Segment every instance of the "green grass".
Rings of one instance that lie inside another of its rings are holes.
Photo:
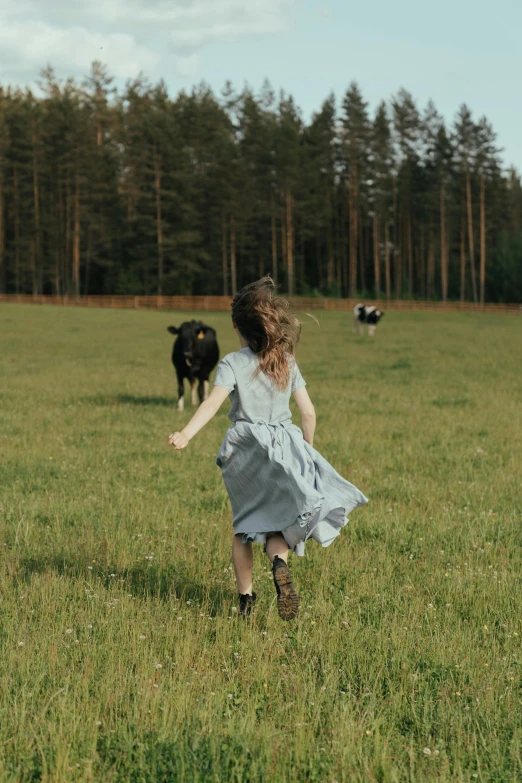
[[[181,321],[180,314],[2,306],[0,318],[0,781],[206,782],[295,781],[518,781],[522,779],[522,512],[521,489],[522,319],[440,314],[387,314],[373,341],[352,336],[349,314],[320,314],[320,327],[306,319],[298,358],[318,413],[317,449],[371,498],[328,550],[310,543],[306,558],[291,561],[304,603],[299,620],[285,625],[278,619],[266,556],[255,549],[255,587],[260,597],[252,622],[239,622],[230,560],[230,507],[214,458],[227,424],[225,407],[184,453],[175,453],[166,446],[168,434],[188,420],[191,412],[177,413],[167,325]],[[204,315],[218,330],[222,355],[237,348],[227,314]]]

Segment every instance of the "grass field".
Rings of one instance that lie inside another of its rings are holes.
[[[348,314],[320,314],[320,327],[306,319],[298,359],[318,414],[317,449],[371,498],[328,550],[311,544],[305,558],[291,560],[304,605],[294,625],[279,621],[266,557],[256,549],[255,586],[260,597],[252,622],[239,622],[230,556],[229,504],[214,458],[227,424],[225,407],[183,453],[166,447],[167,435],[189,419],[192,410],[177,413],[167,325],[182,321],[180,314],[4,306],[0,315],[0,781],[214,782],[289,781],[520,781],[522,777],[522,415],[522,318],[413,314],[387,314],[374,341],[353,336]],[[227,314],[207,314],[204,320],[217,327],[222,355],[237,348]]]

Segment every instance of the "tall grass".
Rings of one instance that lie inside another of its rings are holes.
[[[353,336],[345,314],[322,314],[319,325],[306,322],[298,359],[318,412],[317,449],[371,498],[328,550],[309,544],[305,558],[291,561],[303,601],[299,620],[287,625],[278,619],[267,558],[256,549],[255,580],[259,599],[256,614],[247,624],[239,621],[230,559],[230,508],[214,458],[227,423],[225,407],[182,454],[166,448],[168,434],[188,420],[192,410],[177,413],[167,325],[187,318],[178,314],[1,306],[0,323],[0,781],[206,781],[244,783],[252,781],[518,781],[522,779],[522,665],[521,566],[522,321],[498,317],[414,314],[386,316],[373,341]],[[217,328],[222,354],[237,348],[226,314],[205,314],[205,320]]]

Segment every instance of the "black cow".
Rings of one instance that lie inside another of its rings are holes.
[[[374,336],[377,324],[384,314],[385,313],[373,306],[366,306],[362,304],[358,304],[353,308],[354,324],[354,332],[356,333],[358,328],[360,335],[364,334],[364,324],[368,324],[368,335],[372,337]]]
[[[172,353],[172,361],[178,378],[178,400],[177,407],[181,412],[184,408],[184,379],[188,378],[192,391],[191,400],[193,405],[197,405],[196,392],[196,384],[200,403],[209,396],[209,376],[219,360],[219,350],[215,330],[199,321],[193,320],[182,323],[179,328],[172,326],[167,327],[168,332],[177,336]]]

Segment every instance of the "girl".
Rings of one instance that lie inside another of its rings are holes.
[[[257,599],[252,587],[253,543],[262,543],[271,562],[279,614],[284,621],[297,616],[299,601],[287,563],[289,548],[299,555],[304,555],[305,540],[312,538],[327,547],[347,522],[347,514],[354,508],[366,503],[367,499],[357,488],[341,477],[313,447],[316,420],[314,408],[305,387],[305,383],[293,356],[300,334],[300,323],[287,312],[288,303],[275,296],[274,283],[268,276],[245,287],[237,293],[232,302],[232,321],[241,346],[240,350],[229,354],[219,363],[212,392],[183,430],[170,435],[168,443],[177,450],[185,448],[190,440],[210,421],[228,396],[232,399],[229,417],[232,422],[216,457],[232,504],[234,531],[232,553],[239,596],[239,614],[246,617]],[[292,393],[302,416],[302,431],[292,424],[288,401]]]

